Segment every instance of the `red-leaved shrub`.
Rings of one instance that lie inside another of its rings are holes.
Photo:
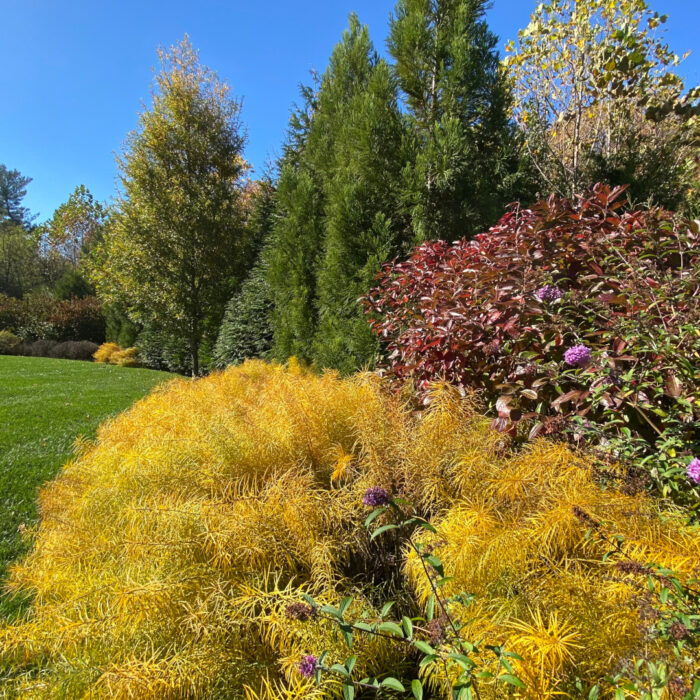
[[[420,389],[441,378],[461,387],[479,390],[494,414],[494,428],[533,438],[540,434],[566,433],[617,459],[628,459],[647,469],[666,492],[697,492],[684,467],[700,449],[700,323],[700,239],[696,222],[681,221],[660,208],[621,212],[620,189],[599,185],[576,202],[552,197],[527,209],[514,204],[494,228],[470,241],[424,243],[407,261],[384,266],[377,285],[364,301],[374,329],[386,348],[381,368],[397,382],[411,381]]]

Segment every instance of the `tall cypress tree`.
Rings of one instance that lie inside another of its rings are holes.
[[[379,59],[364,28],[353,14],[343,37],[334,50],[316,93],[307,88],[304,92],[305,106],[295,112],[281,165],[276,197],[276,221],[266,253],[273,299],[274,355],[284,359],[292,354],[321,366],[350,370],[371,359],[375,347],[356,299],[368,289],[370,276],[394,250],[402,229],[394,212],[401,165],[401,122],[396,102],[396,90],[387,64]]]
[[[487,0],[398,0],[392,17],[388,48],[396,62],[394,68],[401,89],[404,94],[412,130],[413,161],[404,171],[407,203],[411,208],[414,229],[420,238],[441,238],[449,240],[477,233],[494,220],[511,194],[507,189],[518,166],[513,128],[509,121],[509,92],[496,50],[497,38],[489,29],[484,19]]]
[[[336,131],[332,154],[333,176],[325,180],[325,231],[323,251],[318,270],[318,295],[319,323],[314,345],[314,358],[320,366],[331,366],[349,372],[371,362],[379,348],[357,299],[367,292],[381,263],[400,253],[402,244],[408,237],[409,226],[398,205],[401,182],[403,125],[398,111],[395,82],[386,61],[379,60],[370,42],[366,28],[361,28],[351,20],[351,32],[355,32],[357,47],[369,64],[368,77],[345,103]]]

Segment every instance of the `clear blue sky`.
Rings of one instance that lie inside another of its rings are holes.
[[[307,82],[310,69],[324,70],[331,51],[345,26],[348,13],[354,10],[369,28],[376,47],[383,51],[393,0],[246,0],[0,0],[0,157],[0,162],[33,178],[25,204],[43,220],[80,184],[85,184],[99,200],[108,200],[115,191],[114,152],[118,151],[128,131],[134,128],[142,101],[148,102],[156,46],[173,44],[188,33],[203,62],[224,77],[244,101],[243,117],[248,126],[249,141],[245,155],[258,171],[278,152],[299,82]],[[670,14],[667,39],[677,54],[697,48],[681,70],[689,83],[700,84],[700,47],[696,47],[700,20],[700,0],[650,0],[653,9]],[[537,0],[495,0],[489,15],[490,26],[501,38],[501,45],[526,24]]]

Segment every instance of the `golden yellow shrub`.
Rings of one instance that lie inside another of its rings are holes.
[[[118,366],[127,367],[136,367],[140,366],[139,353],[138,348],[134,347],[131,347],[126,349],[117,351],[112,354],[109,359],[110,363]]]
[[[94,360],[99,363],[110,363],[113,355],[118,352],[121,352],[121,347],[115,343],[109,342],[101,344],[93,356]]]
[[[11,588],[34,595],[34,604],[26,619],[0,628],[0,660],[11,669],[3,688],[24,698],[47,697],[312,699],[339,696],[341,686],[329,679],[318,689],[295,670],[301,655],[329,649],[334,662],[349,655],[333,627],[320,620],[296,621],[285,615],[286,606],[307,591],[320,602],[337,604],[343,595],[355,596],[350,615],[375,614],[386,596],[424,604],[430,591],[410,553],[395,568],[404,590],[377,590],[372,582],[387,560],[377,557],[383,542],[368,540],[361,498],[367,486],[380,485],[418,504],[439,531],[424,538],[439,553],[452,580],[445,588],[477,594],[476,606],[452,614],[471,620],[464,633],[504,644],[524,657],[516,671],[529,686],[516,697],[541,698],[571,691],[576,675],[591,683],[640,654],[639,598],[637,585],[618,571],[572,512],[575,505],[623,536],[636,555],[690,574],[700,559],[700,536],[671,511],[661,517],[650,500],[596,487],[590,464],[561,446],[542,441],[516,454],[469,403],[447,388],[436,387],[429,410],[417,415],[371,374],[342,379],[335,374],[311,375],[293,362],[287,367],[254,361],[199,380],[176,379],[102,427],[93,446],[85,448],[40,495],[42,520],[31,554],[12,571]],[[355,638],[358,674],[403,674],[412,663],[402,647],[384,638]],[[483,685],[482,698],[504,698],[503,686]],[[445,680],[437,672],[426,679],[440,696]]]

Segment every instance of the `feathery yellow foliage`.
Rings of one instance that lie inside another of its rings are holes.
[[[286,607],[306,592],[322,603],[336,604],[344,594],[354,596],[350,616],[376,616],[386,595],[423,605],[431,592],[415,558],[405,551],[400,592],[377,590],[374,585],[388,560],[378,554],[392,539],[369,541],[361,499],[366,487],[381,485],[417,504],[439,530],[421,537],[438,552],[453,580],[445,586],[446,593],[471,592],[478,596],[475,606],[451,614],[469,621],[466,634],[506,646],[522,655],[515,671],[529,686],[516,697],[543,698],[570,692],[575,676],[591,681],[620,668],[640,651],[639,588],[602,558],[602,545],[589,540],[571,508],[580,507],[626,539],[635,555],[690,574],[700,559],[700,536],[671,512],[661,518],[650,500],[596,487],[589,463],[564,447],[541,441],[516,454],[468,402],[449,389],[436,387],[429,410],[417,415],[372,374],[340,379],[336,374],[312,375],[292,361],[287,367],[254,361],[201,380],[174,380],[101,428],[94,446],[86,447],[40,495],[42,520],[32,553],[12,571],[11,588],[34,595],[34,604],[26,619],[0,628],[0,667],[12,668],[0,690],[22,698],[236,698],[258,700],[340,697],[340,684],[327,678],[319,689],[295,670],[301,656],[329,649],[334,663],[349,655],[334,627],[316,618],[303,623],[285,616]],[[353,649],[359,674],[400,674],[412,664],[403,647],[383,638],[357,636]],[[503,686],[484,686],[481,697],[504,697]],[[446,683],[437,669],[428,680],[439,693]]]
[[[94,360],[99,363],[110,363],[112,355],[116,353],[121,352],[121,348],[117,343],[107,342],[100,345],[96,352],[93,355]]]

